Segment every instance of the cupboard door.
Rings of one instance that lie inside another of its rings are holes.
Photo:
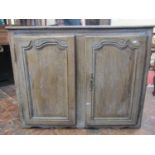
[[[19,84],[20,100],[20,104],[22,111],[23,119],[23,123],[27,126],[61,126],[71,126],[75,124],[75,76],[74,40],[74,36],[52,36],[48,37],[40,36],[27,36],[21,37],[19,36],[15,38],[15,44],[16,60],[18,64],[18,68]]]
[[[132,126],[136,125],[138,118],[141,89],[143,84],[143,78],[145,62],[146,43],[147,37],[143,34],[109,34],[109,36],[86,36],[86,59],[87,67],[86,71],[87,85],[87,90],[86,113],[86,126],[108,126],[106,125],[114,126],[125,126],[129,125]]]

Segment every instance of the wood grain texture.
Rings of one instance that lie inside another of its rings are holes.
[[[84,128],[85,126],[85,114],[86,92],[86,73],[85,75],[86,69],[86,61],[88,61],[84,58],[86,58],[85,53],[85,36],[83,35],[77,35],[76,38],[76,69],[76,84],[77,92],[76,90],[77,98],[77,127],[80,128]]]
[[[146,77],[149,64],[152,32],[152,27],[112,27],[114,28],[92,27],[82,28],[78,27],[74,27],[52,28],[54,27],[43,28],[39,27],[35,28],[30,28],[14,28],[10,29],[10,41],[15,80],[20,109],[20,116],[24,127],[71,127],[84,128],[117,127],[121,128],[125,127],[136,128],[140,127],[143,109],[146,86]]]
[[[42,42],[38,46],[38,39],[33,41],[33,38],[28,37],[27,40],[20,39],[20,37],[16,39],[17,49],[16,51],[20,68],[19,69],[21,73],[21,77],[25,82],[20,83],[24,90],[22,95],[25,100],[23,104],[23,108],[25,109],[24,115],[27,119],[30,124],[35,124],[39,122],[40,126],[42,124],[64,125],[62,124],[74,125],[75,121],[75,88],[74,71],[75,73],[74,64],[74,37],[67,36],[69,37],[60,37],[53,39],[53,38],[43,39],[39,38]],[[56,40],[63,41],[68,46],[60,46],[59,42],[55,42]]]
[[[139,96],[141,87],[140,81],[142,81],[143,77],[143,68],[142,64],[144,63],[145,59],[145,50],[146,50],[144,46],[146,41],[146,37],[142,35],[143,36],[131,36],[122,38],[116,35],[112,36],[114,37],[109,38],[99,36],[89,37],[86,38],[87,56],[88,59],[87,70],[88,71],[87,76],[93,78],[93,85],[90,91],[89,84],[88,85],[87,93],[88,91],[87,102],[88,103],[87,108],[88,111],[87,120],[88,125],[102,125],[106,124],[113,125],[120,124],[118,125],[129,124],[136,124],[137,118],[139,100]]]

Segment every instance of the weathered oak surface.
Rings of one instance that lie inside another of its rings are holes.
[[[146,77],[149,64],[152,32],[152,27],[115,27],[111,28],[107,27],[99,28],[95,27],[75,28],[71,27],[49,28],[44,27],[26,28],[17,27],[15,28],[10,28],[10,40],[12,59],[17,89],[17,93],[19,101],[21,119],[25,127],[75,127],[79,128],[100,127],[131,127],[133,128],[140,127],[144,99],[146,86]]]

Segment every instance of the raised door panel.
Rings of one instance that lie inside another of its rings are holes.
[[[145,61],[145,52],[146,38],[143,34],[139,34],[125,35],[123,36],[115,34],[107,36],[86,36],[86,52],[87,70],[86,68],[87,86],[86,121],[87,126],[100,126],[113,125],[117,126],[130,125],[136,125],[138,117],[139,104],[142,84],[143,78],[143,72]]]
[[[74,36],[54,36],[46,38],[41,36],[39,37],[17,37],[15,40],[16,57],[19,69],[18,74],[20,78],[20,84],[21,104],[23,110],[23,114],[24,120],[26,125],[35,126],[50,125],[58,126],[60,125],[71,126],[75,124],[75,90],[75,79],[74,42]]]

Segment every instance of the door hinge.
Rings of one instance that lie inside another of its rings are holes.
[[[90,91],[93,91],[94,87],[94,76],[92,72],[90,75]]]

